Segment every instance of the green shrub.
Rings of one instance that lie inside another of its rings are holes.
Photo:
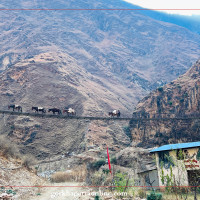
[[[171,100],[168,104],[171,106],[173,104]]]
[[[99,170],[100,167],[106,164],[105,160],[99,160],[93,163],[91,163],[91,168],[95,170]]]
[[[14,192],[10,189],[5,192],[8,194],[12,194]]]
[[[114,185],[119,187],[115,187],[115,191],[116,190],[120,192],[123,192],[125,190],[125,186],[133,186],[134,184],[134,180],[130,179],[129,178],[128,174],[119,172],[115,174],[114,179]]]
[[[15,195],[16,193],[16,192],[10,189],[8,190],[6,190],[6,191],[7,194],[11,194]]]
[[[11,189],[6,190],[6,188],[5,187],[1,187],[0,192],[0,193],[4,193],[16,195],[16,191],[15,191]]]
[[[162,200],[162,194],[160,193],[156,193],[153,191],[148,195],[147,196],[147,200]]]
[[[158,90],[159,92],[163,92],[163,87],[159,87]]]
[[[117,160],[116,157],[112,157],[111,160],[112,165],[113,164],[117,164]]]
[[[108,169],[104,169],[102,170],[104,174],[109,174],[110,170]]]
[[[100,200],[100,198],[97,194],[94,199],[95,200]]]
[[[121,192],[123,192],[124,188],[124,186],[126,186],[127,179],[126,174],[122,173],[116,173],[114,179],[114,185],[117,186],[123,186],[121,187],[116,187],[116,191],[117,190]]]

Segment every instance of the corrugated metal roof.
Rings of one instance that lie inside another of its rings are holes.
[[[200,140],[199,142],[183,143],[171,144],[162,146],[157,148],[150,151],[151,153],[161,151],[173,150],[178,149],[190,148],[195,147],[200,147]]]

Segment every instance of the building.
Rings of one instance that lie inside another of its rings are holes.
[[[151,188],[153,185],[154,187],[159,185],[158,179],[159,181],[158,174],[158,173],[156,165],[154,161],[155,160],[149,161],[151,162],[144,160],[143,160],[141,165],[137,173],[139,181],[138,180],[138,185],[141,186],[146,186],[147,190],[149,185]]]
[[[200,142],[193,142],[189,143],[182,143],[165,145],[152,150],[149,152],[155,154],[157,170],[158,174],[158,179],[159,186],[162,186],[167,184],[167,180],[171,180],[176,182],[175,184],[179,186],[195,186],[200,185]]]

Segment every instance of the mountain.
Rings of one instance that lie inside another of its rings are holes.
[[[63,108],[67,106],[71,106],[76,110],[78,115],[102,116],[116,106],[117,108],[121,109],[124,114],[128,112],[128,108],[132,106],[126,102],[131,102],[133,97],[131,90],[122,85],[119,81],[112,78],[108,79],[98,77],[88,72],[82,67],[78,65],[76,60],[67,54],[60,52],[51,52],[49,53],[42,53],[30,59],[27,59],[19,62],[0,74],[1,78],[1,105],[2,109],[7,109],[8,102],[13,103],[19,102],[18,104],[22,105],[24,111],[30,111],[31,107],[39,105],[49,107],[59,107]],[[121,94],[123,97],[119,98]]]
[[[147,9],[136,5],[133,5],[134,9],[138,9],[139,13],[144,14],[149,17],[160,21],[167,22],[178,25],[179,26],[184,27],[195,33],[196,33],[200,34],[199,25],[200,27],[200,19],[199,15],[186,15],[174,14],[170,14],[157,10],[144,10],[142,9]]]
[[[146,145],[151,146],[165,144],[170,143],[199,141],[200,136],[199,125],[199,120],[196,116],[198,117],[200,112],[200,60],[198,60],[185,74],[180,76],[177,80],[171,82],[163,87],[161,87],[151,93],[138,103],[137,107],[133,114],[133,117],[156,118],[171,118],[171,120],[154,120],[138,123],[134,121],[134,120],[130,122],[132,139],[135,143],[139,142],[141,146]],[[182,118],[182,120],[177,120],[173,118],[178,118]],[[186,119],[189,117],[194,117],[193,119]]]
[[[58,52],[40,54],[32,58],[19,62],[0,74],[0,93],[1,109],[7,110],[9,104],[18,104],[22,106],[23,112],[32,112],[32,106],[42,106],[46,108],[55,108],[63,109],[68,106],[74,108],[78,116],[95,116],[108,117],[108,112],[115,107],[119,108],[124,114],[130,112],[127,108],[127,102],[131,101],[131,96],[126,96],[127,90],[118,81],[102,79],[100,79],[89,73],[77,64],[76,60],[66,54]],[[98,141],[101,137],[101,142],[100,147],[106,144],[106,138],[110,138],[109,142],[113,144],[113,148],[119,148],[130,143],[123,131],[122,127],[117,128],[113,123],[100,123],[100,124],[84,120],[67,120],[26,117],[22,116],[2,115],[0,118],[0,132],[8,136],[13,142],[17,143],[20,148],[22,153],[30,153],[34,155],[39,159],[43,159],[46,157],[53,156],[70,152],[81,152],[88,148],[88,146],[93,145],[93,140]],[[119,98],[120,94],[124,94],[121,100]]]
[[[191,32],[184,28],[168,23],[155,20],[142,14],[138,11],[102,10],[47,10],[8,10],[1,11],[2,17],[0,29],[1,33],[0,40],[2,41],[0,49],[0,62],[2,71],[19,61],[46,52],[60,50],[76,59],[79,65],[83,66],[87,71],[91,73],[107,79],[111,76],[117,79],[128,88],[133,88],[134,95],[133,102],[138,101],[141,97],[137,95],[135,88],[139,88],[143,96],[153,89],[157,87],[173,80],[185,72],[192,63],[199,58],[200,49],[199,51],[200,36]],[[122,1],[109,1],[101,0],[97,2],[93,0],[79,1],[70,1],[58,0],[42,2],[38,0],[32,1],[7,1],[3,0],[0,5],[2,9],[39,9],[37,8],[46,9],[97,9],[134,8],[134,6]]]
[[[73,107],[77,111],[77,115],[100,116],[107,116],[107,112],[118,108],[124,117],[130,116],[137,102],[155,88],[173,80],[185,72],[194,61],[198,59],[200,51],[200,36],[182,27],[153,19],[137,11],[117,10],[44,10],[48,9],[101,9],[134,8],[131,4],[121,1],[89,0],[79,1],[49,0],[43,1],[37,0],[31,1],[25,0],[11,1],[2,0],[0,4],[1,12],[0,33],[0,91],[1,109],[7,109],[8,104],[14,103],[22,106],[24,111],[31,112],[31,106],[42,106],[46,108],[57,107],[62,109],[67,106]],[[108,146],[115,151],[122,149],[130,144],[130,140],[124,131],[126,124],[115,122],[90,122],[86,120],[78,121],[79,120],[37,119],[32,117],[12,116],[2,116],[0,120],[0,129],[1,133],[9,136],[10,140],[18,144],[22,153],[31,153],[39,159],[47,158],[71,152],[79,153],[91,148],[99,148],[100,152]],[[9,9],[30,9],[28,10],[7,10]]]

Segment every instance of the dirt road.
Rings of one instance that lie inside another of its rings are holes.
[[[92,192],[91,189],[83,187],[80,187],[84,185],[80,183],[75,183],[70,182],[66,183],[59,183],[51,184],[52,187],[48,187],[44,189],[42,189],[41,195],[38,195],[32,198],[31,200],[94,200],[94,196],[93,198],[90,194]],[[70,187],[67,187],[68,186]]]

